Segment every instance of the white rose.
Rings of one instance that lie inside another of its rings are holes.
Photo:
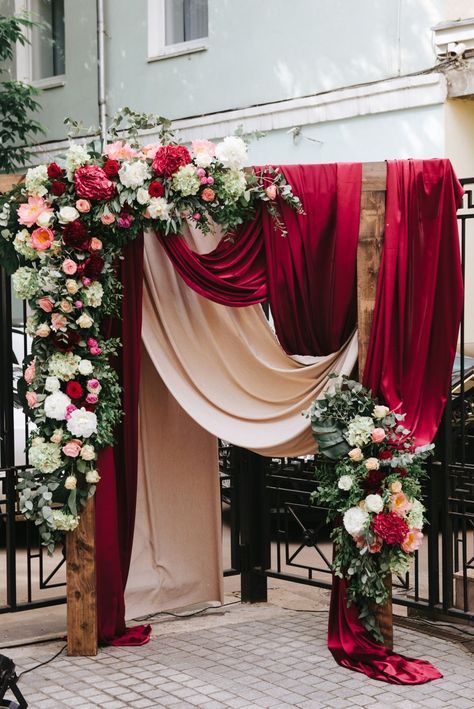
[[[242,168],[248,159],[247,146],[241,138],[233,136],[228,136],[221,142],[216,145],[216,159],[222,163],[224,167],[229,168],[234,170],[238,170]]]
[[[76,319],[76,323],[78,324],[80,328],[86,329],[91,327],[94,321],[93,320],[88,314],[84,313],[80,316],[80,317]]]
[[[59,390],[60,388],[60,382],[58,378],[53,376],[47,376],[45,382],[45,387],[46,391],[51,392],[55,392]]]
[[[342,490],[346,491],[350,490],[353,484],[353,480],[351,476],[349,475],[344,475],[339,478],[338,483],[338,488]]]
[[[78,365],[78,372],[84,376],[91,374],[93,370],[93,366],[90,360],[85,359],[81,359]]]
[[[164,220],[168,219],[171,206],[163,197],[159,197],[157,198],[151,198],[148,204],[147,211],[149,215],[152,219],[159,219]]]
[[[143,185],[144,182],[151,177],[151,171],[149,166],[146,162],[139,160],[123,162],[118,174],[121,183],[128,188],[135,189]]]
[[[66,477],[65,481],[64,486],[66,489],[71,490],[75,489],[77,486],[77,480],[75,476],[73,475],[69,475],[71,476]]]
[[[86,482],[90,484],[95,484],[99,482],[101,478],[97,470],[93,469],[95,470],[91,470],[87,471],[86,476]]]
[[[42,212],[38,217],[36,221],[36,224],[40,227],[41,227],[45,228],[49,226],[53,218],[53,214],[50,212]]]
[[[352,461],[357,462],[359,462],[363,460],[364,456],[360,448],[357,447],[349,451],[348,455]]]
[[[69,206],[64,206],[59,210],[58,215],[58,219],[61,224],[65,224],[69,223],[78,219],[80,215],[78,211],[75,207]]]
[[[344,513],[343,522],[344,527],[351,536],[358,536],[363,532],[369,521],[369,516],[366,510],[359,507],[352,507]]]
[[[365,466],[368,471],[374,470],[378,470],[380,466],[379,460],[376,458],[371,457],[373,458],[368,458],[365,463]]]
[[[96,456],[94,447],[93,446],[89,444],[84,444],[86,445],[83,445],[80,452],[80,456],[83,460],[88,461],[94,460]]]
[[[60,391],[55,391],[55,392],[46,397],[44,401],[44,412],[47,417],[57,420],[65,420],[67,407],[71,404],[71,399],[64,393]]]
[[[95,413],[87,411],[84,407],[74,410],[71,414],[67,423],[67,428],[72,435],[85,438],[89,437],[97,431],[97,417]]]
[[[381,419],[385,417],[389,414],[390,409],[386,406],[380,405],[376,405],[373,410],[373,414],[372,414],[375,419]]]
[[[147,189],[143,187],[140,187],[137,191],[136,195],[136,199],[137,201],[140,205],[144,205],[148,203],[150,199],[150,197],[149,193]]]
[[[369,494],[365,499],[365,505],[368,512],[377,513],[381,512],[383,509],[383,501],[382,497],[378,494]]]

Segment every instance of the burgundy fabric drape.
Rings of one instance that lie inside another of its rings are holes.
[[[110,447],[101,452],[97,465],[102,479],[97,487],[96,504],[96,556],[98,633],[100,642],[112,645],[141,645],[149,640],[150,626],[138,626],[127,629],[125,625],[124,591],[129,568],[133,537],[137,482],[138,438],[138,405],[140,366],[143,271],[143,235],[125,247],[124,258],[120,263],[120,274],[122,283],[121,318],[112,323],[112,335],[121,337],[122,345],[115,364],[123,390],[123,419],[117,433],[117,443],[114,449]]]
[[[414,434],[420,444],[430,442],[434,439],[446,401],[455,354],[463,300],[463,288],[456,214],[463,191],[448,160],[388,161],[385,235],[380,268],[373,322],[363,383],[392,408],[407,413],[405,424]],[[372,641],[361,624],[355,606],[347,607],[345,581],[334,577],[332,590],[328,632],[328,647],[339,664],[367,675],[372,678],[395,684],[418,684],[442,677],[441,673],[429,663],[394,654]]]
[[[328,354],[340,348],[355,328],[356,303],[355,297],[356,255],[360,216],[361,164],[342,164],[287,166],[280,168],[303,204],[306,215],[297,214],[280,199],[279,206],[288,234],[284,238],[276,229],[265,208],[258,212],[254,221],[241,227],[234,241],[221,241],[215,250],[205,255],[194,253],[181,237],[156,235],[176,269],[188,285],[199,294],[221,304],[240,307],[270,300],[277,337],[287,353],[301,355]]]

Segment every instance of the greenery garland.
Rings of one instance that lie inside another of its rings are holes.
[[[401,575],[407,572],[415,552],[422,545],[425,508],[421,501],[421,481],[425,474],[423,463],[432,453],[433,445],[416,446],[413,438],[403,424],[405,415],[391,411],[372,397],[371,393],[358,382],[343,377],[336,378],[323,397],[315,401],[308,413],[321,458],[316,471],[319,486],[312,494],[312,502],[328,506],[327,520],[334,526],[331,536],[334,542],[333,569],[336,575],[347,580],[347,603],[355,602],[359,609],[359,616],[364,626],[379,642],[383,640],[374,615],[374,605],[383,605],[388,599],[388,590],[385,581],[389,574]]]
[[[29,462],[33,468],[21,474],[19,485],[21,512],[38,526],[42,541],[51,554],[64,532],[75,528],[87,499],[93,495],[100,478],[96,465],[99,451],[114,442],[114,433],[122,415],[121,392],[117,376],[109,361],[121,343],[116,339],[104,339],[102,325],[105,317],[117,314],[121,289],[116,277],[116,266],[125,245],[147,228],[171,235],[180,234],[186,220],[208,233],[215,222],[229,234],[254,214],[259,205],[265,205],[281,230],[277,204],[277,196],[299,212],[302,206],[279,170],[269,167],[257,173],[243,167],[248,158],[246,143],[238,136],[229,136],[216,145],[208,141],[194,141],[190,149],[177,143],[169,129],[169,121],[155,119],[161,130],[159,142],[145,146],[119,138],[99,152],[86,144],[72,143],[61,161],[29,169],[24,182],[0,198],[0,261],[11,275],[16,296],[27,301],[31,313],[27,322],[27,334],[33,337],[30,356],[24,361],[24,375],[17,388],[25,410],[35,427],[28,440]],[[141,127],[150,128],[150,117],[128,111],[128,117]]]

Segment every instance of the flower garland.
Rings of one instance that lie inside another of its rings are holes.
[[[327,517],[335,526],[331,536],[335,543],[333,569],[339,577],[347,579],[347,591],[348,603],[355,602],[359,608],[361,621],[379,642],[383,640],[374,615],[374,605],[382,605],[388,600],[388,590],[385,584],[386,577],[393,573],[400,575],[407,572],[414,554],[423,541],[424,507],[421,501],[421,481],[425,473],[422,463],[432,453],[433,445],[415,447],[415,441],[403,424],[405,415],[389,411],[388,407],[379,404],[360,383],[342,377],[322,398],[315,401],[309,412],[314,437],[323,460],[317,467],[318,489],[312,493],[312,501],[329,506]]]
[[[18,387],[26,411],[36,428],[28,440],[29,461],[34,470],[22,473],[19,484],[21,512],[38,525],[43,545],[51,552],[64,531],[74,530],[79,521],[79,514],[100,479],[96,466],[99,450],[114,442],[114,432],[122,414],[121,391],[116,374],[108,360],[117,351],[119,340],[103,338],[102,323],[105,316],[116,314],[121,290],[116,277],[116,263],[124,246],[146,228],[179,235],[186,220],[208,233],[214,221],[228,232],[253,216],[258,205],[264,203],[281,227],[276,202],[277,195],[298,212],[302,206],[278,169],[268,168],[258,173],[242,169],[248,157],[246,143],[240,138],[232,135],[216,145],[206,140],[193,141],[191,150],[174,142],[169,131],[162,131],[162,142],[140,147],[118,139],[99,153],[82,144],[71,144],[61,165],[55,162],[28,170],[25,182],[0,199],[0,260],[11,275],[16,297],[27,300],[31,313],[27,322],[27,333],[33,337],[31,354],[24,363],[24,375]]]

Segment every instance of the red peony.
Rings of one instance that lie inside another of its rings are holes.
[[[80,333],[76,330],[69,329],[65,332],[52,333],[50,337],[50,341],[57,350],[61,352],[67,352],[72,350],[76,348],[78,344],[80,339]]]
[[[403,518],[393,512],[376,514],[372,524],[372,526],[374,533],[387,543],[391,545],[402,544],[409,531],[409,527]]]
[[[61,177],[64,175],[64,171],[57,163],[53,162],[54,163],[49,164],[47,170],[48,177],[51,179],[56,179]]]
[[[152,165],[155,174],[169,178],[181,167],[191,163],[191,157],[187,148],[183,146],[168,145],[160,147],[156,153]]]
[[[406,477],[408,474],[408,470],[405,468],[396,468],[392,470],[392,472],[397,474],[400,477]]]
[[[165,192],[164,185],[159,181],[155,180],[150,183],[148,190],[149,195],[152,197],[161,197],[163,196]]]
[[[105,263],[103,258],[95,254],[93,254],[85,259],[78,267],[77,272],[80,276],[86,277],[92,279],[92,280],[97,279],[103,270]]]
[[[60,196],[65,192],[66,188],[65,184],[61,182],[55,181],[51,184],[50,190],[52,194],[56,196]]]
[[[371,470],[366,477],[362,482],[362,485],[365,491],[369,494],[379,493],[381,486],[382,481],[385,477],[385,475],[382,471],[378,470]]]
[[[112,159],[108,159],[104,164],[103,169],[106,174],[109,178],[117,175],[119,171],[120,167],[120,163],[117,161]]]
[[[64,244],[77,250],[89,250],[90,238],[86,227],[80,220],[76,219],[76,220],[66,225],[63,230],[62,236]]]
[[[378,454],[379,459],[384,460],[388,460],[392,458],[393,456],[393,452],[389,450],[382,450],[384,451],[380,451]]]
[[[74,179],[76,192],[81,197],[85,199],[110,200],[115,191],[115,185],[110,180],[103,169],[95,165],[84,165],[76,170]]]
[[[79,382],[73,380],[68,382],[66,386],[66,393],[71,399],[75,400],[82,399],[84,392],[83,388]]]

